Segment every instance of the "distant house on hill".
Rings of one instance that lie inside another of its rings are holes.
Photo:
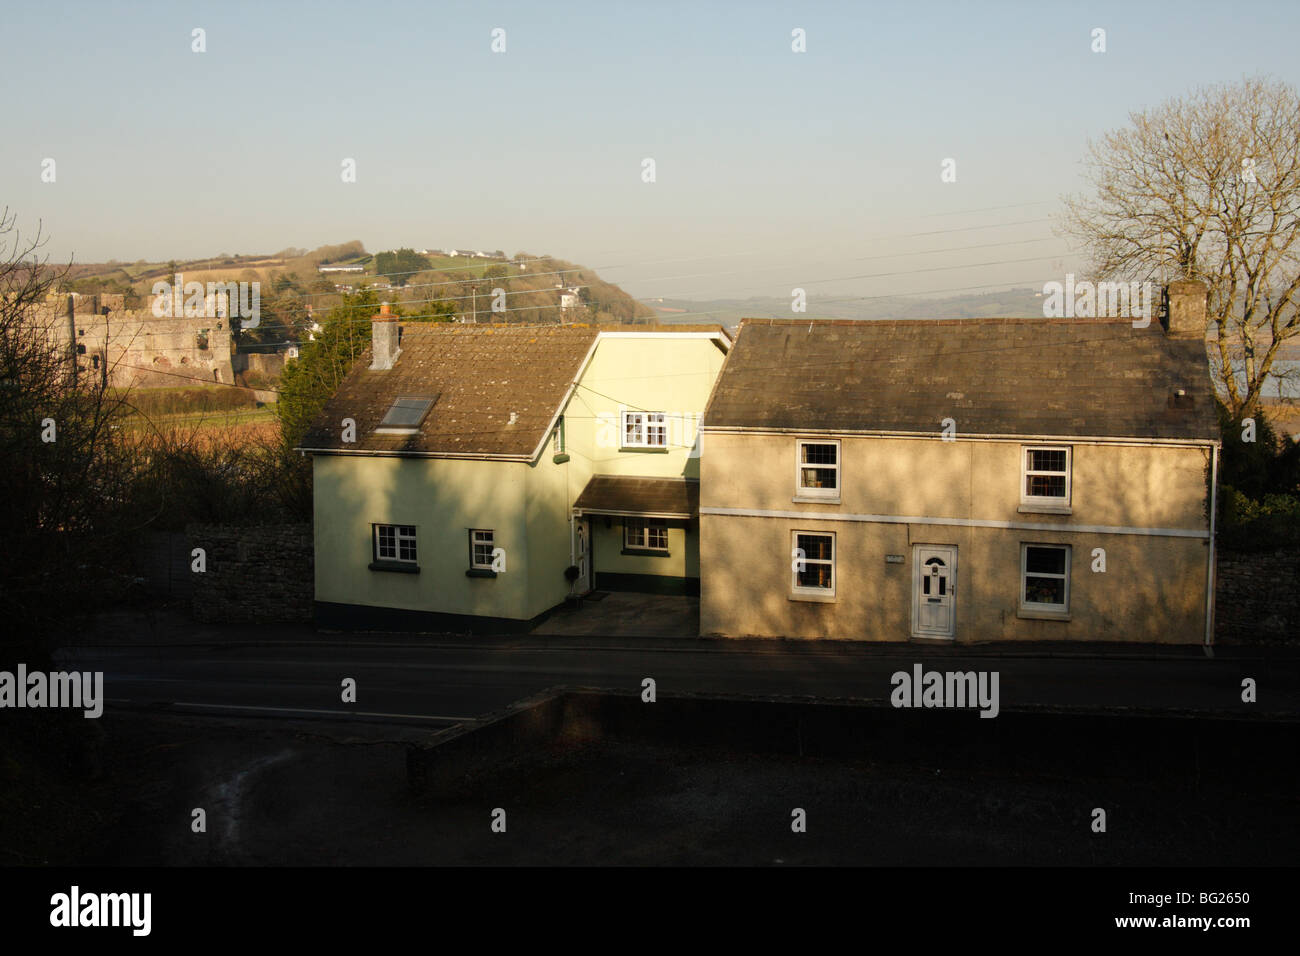
[[[696,427],[731,341],[718,327],[634,327],[402,324],[384,308],[372,324],[372,351],[358,362],[301,442],[300,450],[313,456],[317,620],[341,627],[423,629],[508,629],[529,627],[570,596],[597,588],[697,593],[700,570],[697,525],[699,463]]]
[[[1220,440],[1204,342],[1205,288],[1193,282],[1170,286],[1168,325],[1136,328],[1130,320],[1009,319],[882,321],[745,320],[704,414],[700,496],[701,633],[890,641],[1124,641],[1190,643],[1211,640],[1213,613],[1213,508]]]

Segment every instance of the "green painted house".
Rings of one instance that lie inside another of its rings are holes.
[[[301,442],[299,450],[313,456],[316,613],[319,624],[346,628],[487,630],[530,627],[569,597],[596,589],[699,593],[699,420],[731,343],[720,326],[649,326],[401,324],[385,309],[374,318],[371,352],[359,360]]]

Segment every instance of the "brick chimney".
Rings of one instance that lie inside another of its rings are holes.
[[[391,369],[400,353],[399,338],[399,329],[396,316],[391,315],[389,303],[381,303],[381,311],[372,317],[372,342],[373,358],[370,370],[386,370]]]
[[[1168,306],[1165,328],[1166,334],[1172,336],[1195,336],[1203,338],[1206,333],[1207,302],[1208,292],[1204,284],[1195,280],[1182,280],[1172,282],[1167,286],[1166,293]]]

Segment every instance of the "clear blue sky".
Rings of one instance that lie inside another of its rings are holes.
[[[1280,0],[1258,3],[656,3],[212,2],[6,4],[3,9],[5,117],[0,146],[0,198],[29,230],[41,219],[54,258],[86,261],[185,258],[362,240],[369,249],[463,246],[547,253],[592,266],[637,296],[787,296],[796,284],[819,293],[875,295],[1045,281],[1080,263],[1059,240],[921,255],[924,250],[1050,238],[1050,222],[972,229],[1051,216],[1062,194],[1076,189],[1085,140],[1126,122],[1127,113],[1204,85],[1264,73],[1300,86],[1300,4]],[[1107,29],[1107,53],[1090,52],[1092,28]],[[940,162],[957,161],[957,183],[940,182]],[[357,160],[357,183],[339,178],[344,157]],[[806,30],[807,53],[791,52],[791,30]],[[205,29],[207,52],[191,52],[191,30]],[[45,157],[57,162],[57,182],[40,182]],[[640,181],[645,157],[656,160],[657,182]],[[506,30],[506,53],[490,51],[495,27]],[[840,278],[920,269],[943,269],[894,277]],[[1038,256],[1043,260],[999,265],[967,265]]]

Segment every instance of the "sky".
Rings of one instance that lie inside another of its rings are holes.
[[[745,298],[756,296],[930,294],[1043,284],[1085,264],[1053,228],[1062,195],[1083,189],[1080,164],[1088,140],[1127,123],[1128,114],[1204,86],[1263,74],[1300,86],[1300,4],[1278,0],[1241,4],[1180,2],[854,3],[656,3],[220,2],[3,2],[5,121],[0,140],[0,199],[27,235],[39,225],[54,261],[161,260],[257,253],[361,240],[367,249],[464,247],[552,255],[591,267],[638,298]],[[1095,28],[1105,29],[1106,52],[1093,52]],[[946,159],[955,160],[955,182],[941,181]],[[355,182],[343,182],[344,161],[355,161]],[[806,50],[795,53],[794,30],[803,30]]]

